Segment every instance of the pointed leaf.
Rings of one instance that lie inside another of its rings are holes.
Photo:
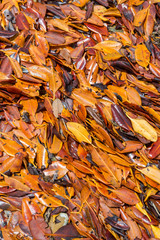
[[[134,17],[134,23],[133,21],[134,26],[138,27],[141,26],[145,19],[148,11],[148,8],[144,9],[143,9],[137,12]]]
[[[120,106],[116,104],[112,104],[111,107],[113,118],[114,121],[122,128],[127,131],[131,131],[132,129],[132,125],[130,119],[126,116],[124,112]]]
[[[117,197],[125,203],[131,205],[135,205],[140,201],[136,194],[132,191],[124,187],[121,188],[116,190],[112,190],[117,196]]]
[[[105,53],[111,53],[111,52],[116,50],[116,51],[120,50],[120,49],[122,46],[123,45],[119,42],[108,40],[101,42],[94,46],[95,49],[101,51],[103,51]]]
[[[83,127],[84,126],[80,124],[75,122],[68,122],[67,125],[68,130],[73,133],[73,134],[77,139],[80,143],[83,142],[90,143],[91,145],[92,140],[90,135],[87,130]]]
[[[149,152],[149,157],[152,159],[157,157],[160,153],[160,136],[157,141],[153,143]]]
[[[132,123],[132,124],[134,131],[138,133],[147,139],[151,141],[156,142],[158,137],[157,134],[156,130],[150,125],[147,121],[140,117],[134,118],[134,119],[129,117]]]
[[[144,44],[138,44],[136,47],[135,52],[135,56],[137,63],[141,66],[146,68],[148,65],[150,61],[150,53]]]
[[[160,183],[160,171],[157,167],[153,166],[154,167],[148,167],[141,169],[143,170],[138,169],[138,170],[152,180],[158,183],[159,185]]]

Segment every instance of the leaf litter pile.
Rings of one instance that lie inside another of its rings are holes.
[[[159,38],[160,28],[160,5],[159,0],[146,1],[142,0],[103,0],[91,1],[87,0],[61,1],[3,0],[0,4],[0,117],[0,216],[1,238],[5,240],[15,240],[19,239],[30,240],[68,239],[101,240],[106,239],[115,240],[137,240],[160,239],[160,97],[160,42]]]

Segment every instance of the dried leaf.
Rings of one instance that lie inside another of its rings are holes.
[[[17,77],[18,78],[22,78],[23,74],[22,70],[18,61],[15,59],[8,56],[8,58],[10,61],[12,68],[15,73]]]
[[[159,184],[160,184],[160,171],[157,167],[153,166],[154,167],[148,167],[141,169],[143,170],[137,169],[146,176]]]
[[[75,122],[68,122],[67,125],[68,130],[73,133],[73,134],[80,143],[83,142],[90,143],[91,145],[92,140],[90,135],[86,129],[80,124]]]
[[[42,65],[45,65],[45,57],[41,51],[40,52],[39,48],[33,45],[30,45],[29,50],[29,52],[32,58],[36,64],[44,66]]]
[[[54,100],[52,105],[53,109],[53,112],[56,118],[60,117],[59,116],[59,114],[61,114],[63,110],[63,105],[61,101],[57,98],[57,99]]]
[[[127,116],[125,114],[120,106],[115,104],[113,105],[112,103],[111,107],[113,118],[114,121],[122,128],[127,131],[131,131],[132,130],[132,126],[131,122]]]
[[[17,25],[19,30],[29,30],[29,24],[24,14],[22,12],[18,14],[16,18],[16,25]]]
[[[137,12],[137,14],[135,14],[134,21],[134,26],[138,27],[141,26],[145,19],[148,11],[148,8],[144,8],[146,9],[142,9],[142,10]]]
[[[56,154],[61,150],[62,146],[62,142],[59,138],[58,139],[56,135],[54,135],[52,144],[51,145],[49,149],[49,150],[51,153]]]
[[[144,44],[140,44],[136,46],[135,52],[135,56],[136,60],[139,65],[145,67],[145,69],[148,65],[150,60],[150,53]]]
[[[139,117],[132,119],[134,118],[129,117],[129,118],[131,121],[134,131],[138,133],[147,139],[151,141],[156,142],[158,137],[157,138],[157,133],[155,129],[144,119]]]
[[[112,51],[116,51],[115,52],[119,51],[122,46],[123,45],[119,42],[108,40],[106,41],[101,42],[94,46],[94,47],[96,50],[103,51],[105,53],[112,53]]]
[[[157,157],[160,153],[160,138],[158,138],[158,140],[152,144],[151,148],[149,152],[149,157],[152,159]]]
[[[31,233],[33,236],[35,240],[47,240],[48,236],[47,238],[46,234],[50,234],[51,232],[51,231],[47,226],[47,224],[42,217],[38,216],[40,217],[35,218],[37,219],[33,219],[29,222],[29,226]]]

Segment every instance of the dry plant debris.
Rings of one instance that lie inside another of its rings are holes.
[[[26,0],[3,0],[0,4],[0,138],[0,220],[1,234],[4,240],[47,240],[52,239],[117,240],[139,240],[160,239],[160,97],[160,43],[159,39],[160,5],[159,0],[99,0],[95,1],[83,0],[40,1]]]

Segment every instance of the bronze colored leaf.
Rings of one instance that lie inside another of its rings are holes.
[[[158,140],[152,144],[151,148],[149,152],[149,157],[152,158],[152,159],[157,157],[160,153],[160,138],[158,138]]]
[[[24,14],[22,12],[18,14],[16,18],[16,25],[17,25],[19,30],[29,30],[29,24]]]
[[[145,19],[148,11],[148,8],[144,8],[146,9],[142,9],[142,10],[137,12],[137,14],[135,14],[134,19],[134,25],[137,27],[141,26]]]
[[[122,128],[126,131],[131,131],[132,129],[132,125],[130,120],[125,114],[122,109],[119,105],[115,104],[113,105],[112,103],[111,107],[113,118],[114,121]]]

